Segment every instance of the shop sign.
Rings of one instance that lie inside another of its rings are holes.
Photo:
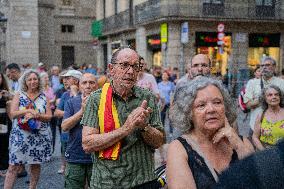
[[[247,41],[246,36],[246,34],[244,33],[237,33],[236,36],[236,42],[240,42],[243,43]]]
[[[161,42],[163,43],[167,43],[168,36],[168,32],[167,23],[163,23],[162,25],[161,23],[161,29],[160,27],[161,32],[160,30],[161,34]]]
[[[181,43],[185,44],[188,43],[189,39],[188,38],[189,31],[188,22],[184,22],[183,24],[182,22],[181,29]]]
[[[150,35],[152,36],[147,36],[147,44],[149,49],[152,50],[160,50],[161,48],[161,40],[160,35]]]
[[[91,35],[94,37],[98,37],[102,36],[102,31],[103,25],[102,20],[98,21],[94,21],[92,22],[91,31]]]
[[[218,34],[217,32],[196,32],[196,36],[195,43],[197,47],[202,47],[200,46],[209,47],[214,47],[218,46]],[[231,36],[231,33],[225,33],[225,36]],[[221,42],[219,42],[219,43],[223,43]]]
[[[249,34],[249,47],[280,47],[280,33],[270,34],[261,34],[251,33],[253,34]]]

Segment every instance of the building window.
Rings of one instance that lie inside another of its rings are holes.
[[[61,32],[64,33],[73,33],[74,31],[74,26],[72,25],[61,25]]]
[[[275,0],[256,0],[256,5],[259,6],[274,6],[275,4]]]
[[[259,17],[274,17],[275,15],[275,0],[257,0],[255,1],[256,5],[256,16]]]
[[[65,69],[69,67],[70,66],[74,65],[75,61],[75,53],[74,46],[62,46],[61,48],[62,68]]]
[[[67,6],[71,6],[72,4],[72,0],[62,0],[62,5]]]
[[[114,0],[114,11],[116,15],[118,12],[118,0]]]
[[[224,0],[204,0],[203,3],[206,4],[224,4]]]
[[[204,0],[203,3],[203,15],[208,16],[223,16],[224,14],[224,0]]]

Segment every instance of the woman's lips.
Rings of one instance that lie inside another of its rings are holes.
[[[215,118],[210,118],[206,119],[206,122],[215,122],[219,120],[218,118],[214,117]]]

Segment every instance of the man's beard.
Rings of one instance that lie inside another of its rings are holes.
[[[262,76],[266,78],[270,78],[274,75],[272,71],[268,71],[264,70],[262,72]]]
[[[196,74],[192,74],[193,79],[194,78],[200,76],[209,77],[210,75],[210,73],[194,73]]]

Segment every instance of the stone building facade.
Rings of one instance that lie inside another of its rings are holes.
[[[102,25],[102,33],[98,38],[100,41],[100,45],[97,51],[97,60],[102,69],[110,60],[111,54],[116,47],[123,45],[134,45],[139,54],[143,56],[147,62],[149,67],[155,65],[159,65],[165,67],[177,67],[184,71],[187,63],[189,63],[192,56],[197,53],[202,53],[207,54],[212,60],[213,64],[212,73],[224,75],[227,71],[232,75],[234,82],[241,83],[248,78],[250,70],[256,67],[264,56],[271,56],[276,59],[278,72],[282,69],[284,62],[284,0],[242,0],[238,1],[230,0],[181,0],[177,1],[165,0],[129,0],[125,1],[113,0],[98,0],[96,6],[97,20],[101,21]],[[188,42],[184,43],[181,42],[181,35],[182,25],[186,21],[188,25]],[[167,24],[167,42],[161,43],[161,24]],[[221,36],[222,40],[222,45],[218,45],[218,26],[223,24],[225,36]]]
[[[85,63],[88,64],[96,64],[96,55],[92,45],[93,39],[91,35],[91,27],[92,23],[95,19],[95,10],[96,6],[95,1],[91,0],[56,0],[56,6],[54,19],[55,25],[54,29],[55,43],[55,62],[63,67],[67,67],[72,64],[81,65]]]
[[[93,0],[1,0],[0,12],[5,14],[8,19],[7,26],[7,30],[5,34],[0,32],[0,43],[1,61],[5,61],[7,63],[15,62],[23,65],[28,63],[33,65],[35,67],[40,62],[45,63],[47,67],[54,65],[58,65],[64,68],[74,64],[79,66],[84,63],[96,63],[96,57],[92,46],[91,25],[95,17],[95,4]]]

